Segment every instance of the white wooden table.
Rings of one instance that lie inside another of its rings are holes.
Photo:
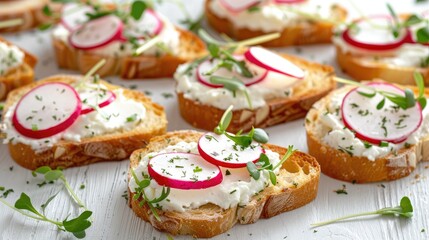
[[[429,239],[429,174],[428,163],[422,163],[410,176],[393,182],[355,185],[338,181],[322,175],[316,200],[303,207],[267,220],[262,220],[250,225],[238,225],[231,230],[213,239],[362,239]],[[87,232],[87,239],[167,239],[166,234],[161,233],[148,224],[136,217],[126,204],[125,200],[122,196],[127,189],[126,174],[128,167],[128,161],[96,164],[65,170],[65,175],[79,196],[93,212],[94,224]],[[3,144],[0,148],[0,185],[15,190],[5,199],[12,203],[18,198],[21,192],[25,192],[31,196],[35,206],[39,206],[50,196],[58,191],[62,185],[58,184],[49,185],[39,188],[36,184],[43,180],[32,177],[31,172],[19,166],[9,157],[7,147]],[[27,218],[0,204],[0,239],[72,239],[71,235],[59,232],[54,226]],[[10,40],[38,56],[39,62],[36,68],[36,75],[39,79],[55,74],[72,72],[58,69],[55,63],[49,32],[33,31],[5,36]],[[171,79],[138,81],[125,81],[118,78],[107,78],[115,83],[145,91],[149,91],[153,100],[165,106],[169,122],[169,130],[188,129],[192,127],[180,118],[175,98],[165,98],[162,93],[174,93],[174,83]],[[315,229],[310,227],[311,223],[329,219],[347,214],[373,210],[388,206],[396,206],[403,195],[410,196],[416,213],[412,219],[404,219],[381,217],[348,221]],[[267,129],[270,134],[272,143],[284,146],[292,144],[301,151],[307,151],[303,120],[296,121]],[[308,59],[335,66],[338,74],[342,75],[334,59],[335,49],[329,45],[279,49],[288,53],[300,55]],[[70,213],[76,216],[77,207],[63,190],[47,209],[50,217],[62,219]],[[415,4],[415,0],[407,0],[395,1],[390,2],[398,12],[429,10],[429,2]],[[373,13],[386,12],[385,2],[380,0],[355,0],[356,4],[367,14]],[[182,16],[174,5],[166,4],[159,9],[177,23]],[[201,14],[203,0],[185,0],[191,13]],[[342,184],[346,185],[348,195],[339,195],[332,191],[342,188]],[[343,5],[349,8],[351,14],[356,16],[356,12],[347,1],[342,1]],[[175,239],[187,239],[191,237],[175,237]],[[84,183],[85,189],[78,189]]]

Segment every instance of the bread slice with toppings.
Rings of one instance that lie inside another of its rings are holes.
[[[281,56],[292,62],[294,64],[307,72],[306,77],[291,88],[292,95],[279,98],[267,99],[264,106],[252,109],[246,108],[233,111],[233,118],[229,127],[229,131],[234,132],[241,130],[250,130],[252,126],[263,128],[286,122],[291,121],[304,117],[307,112],[315,102],[337,87],[334,79],[335,73],[332,67],[308,61],[294,56],[282,54]],[[211,131],[216,127],[225,109],[217,108],[186,97],[184,92],[177,91],[180,113],[184,119],[195,127]]]
[[[23,23],[12,27],[0,28],[0,32],[16,32],[31,29],[40,26],[45,23],[51,21],[51,18],[43,13],[43,8],[47,5],[49,5],[51,11],[58,12],[62,4],[50,2],[52,0],[24,0],[14,1],[7,0],[5,1],[0,1],[0,21],[5,21],[10,20],[21,19]]]
[[[225,232],[232,228],[236,224],[249,224],[254,223],[259,219],[272,217],[287,211],[293,210],[309,203],[316,197],[318,186],[320,171],[317,161],[311,156],[301,152],[295,152],[292,156],[285,161],[277,177],[277,182],[276,186],[270,185],[251,198],[249,203],[244,206],[236,206],[226,209],[210,203],[206,204],[195,209],[187,209],[182,212],[157,210],[161,221],[157,220],[147,205],[139,205],[140,199],[135,199],[135,194],[129,188],[129,203],[131,208],[139,217],[148,222],[157,229],[175,235],[189,235],[200,238],[207,238],[215,236]],[[203,133],[192,131],[179,131],[177,132],[171,132],[164,135],[153,138],[145,148],[136,151],[131,155],[131,159],[130,169],[136,168],[139,164],[140,160],[149,153],[158,152],[170,146],[183,142],[197,142]],[[288,150],[285,148],[265,143],[264,147],[282,155]]]
[[[311,19],[302,18],[304,19],[291,24],[281,30],[281,36],[277,39],[272,40],[261,45],[268,47],[280,47],[298,45],[303,45],[323,43],[330,43],[333,31],[334,25],[332,22],[327,22]],[[207,20],[210,26],[220,33],[223,33],[235,39],[241,40],[255,37],[267,34],[267,32],[252,28],[238,26],[228,19],[218,16],[212,11],[210,6],[213,2],[219,0],[205,0],[205,11]],[[332,13],[330,17],[335,21],[341,22],[345,20],[347,15],[347,11],[339,5],[332,5],[331,9]],[[254,11],[259,11],[257,5]],[[232,16],[235,14],[228,13]],[[277,31],[269,31],[273,33]]]
[[[0,100],[5,99],[7,95],[10,91],[14,89],[33,82],[34,78],[34,72],[33,68],[34,68],[37,62],[37,58],[31,54],[24,50],[20,48],[17,50],[23,53],[22,63],[16,67],[9,69],[5,72],[0,74]],[[10,61],[16,61],[15,57],[9,54],[3,57],[5,58],[0,60],[7,62]],[[4,39],[0,37],[0,44],[5,44],[8,46],[13,46],[13,44]],[[6,59],[7,58],[11,59]]]
[[[429,135],[427,129],[422,129],[418,142],[414,144],[403,144],[404,146],[397,150],[389,151],[388,153],[371,159],[362,155],[358,156],[352,151],[345,149],[341,150],[339,146],[335,147],[332,146],[322,139],[333,130],[323,123],[322,117],[328,110],[334,96],[344,95],[354,87],[346,86],[332,92],[328,95],[317,102],[308,113],[306,117],[305,127],[307,136],[307,142],[309,153],[316,158],[320,165],[323,173],[331,177],[341,180],[356,183],[362,183],[395,180],[410,175],[420,161],[429,161]],[[429,97],[429,90],[425,89],[425,96]],[[417,93],[419,91],[414,87],[408,87]],[[402,85],[398,87],[404,88]]]
[[[35,169],[41,166],[49,166],[53,168],[60,167],[64,168],[84,165],[102,161],[114,161],[126,159],[135,150],[145,146],[153,136],[159,135],[165,133],[167,124],[166,116],[163,107],[153,102],[141,92],[118,87],[100,80],[100,84],[110,91],[121,91],[121,95],[126,101],[131,100],[137,104],[141,104],[145,110],[145,116],[140,121],[136,122],[132,129],[117,129],[100,135],[88,136],[83,136],[79,141],[60,139],[51,146],[46,146],[42,148],[38,149],[9,137],[4,141],[8,143],[11,156],[17,163],[26,168],[31,169]],[[59,83],[74,84],[83,77],[70,75],[58,75],[47,78],[17,89],[10,93],[5,104],[4,109],[3,122],[5,123],[8,117],[11,118],[11,113],[8,114],[9,109],[14,107],[24,94],[37,87],[47,83]],[[6,134],[9,131],[3,129]],[[43,142],[44,139],[36,139]]]

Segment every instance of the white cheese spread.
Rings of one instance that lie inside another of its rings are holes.
[[[238,205],[241,206],[246,205],[252,197],[270,185],[269,173],[265,169],[258,180],[251,178],[248,171],[245,167],[234,169],[221,167],[223,177],[223,181],[218,185],[206,189],[192,190],[171,189],[170,193],[167,198],[158,204],[163,210],[172,211],[177,211],[182,212],[188,209],[195,209],[208,203],[214,204],[224,209],[227,209]],[[158,154],[170,152],[188,152],[198,154],[197,143],[193,142],[188,143],[184,142],[179,142],[178,144],[170,146],[161,151],[152,153],[142,157],[139,164],[134,170],[135,174],[140,178],[143,174],[147,175],[148,171],[147,166],[150,158]],[[150,185],[144,190],[149,199],[159,197],[162,191],[162,187],[155,180],[151,180]],[[279,154],[266,149],[266,154],[273,166],[280,162]],[[133,193],[138,186],[132,176],[129,182],[129,188]],[[279,171],[278,167],[275,171],[276,175]],[[228,169],[228,174],[226,173]]]
[[[7,45],[6,43],[0,42],[0,76],[4,76],[5,75],[11,70],[19,66],[23,63],[24,55],[24,54],[18,47],[11,45]]]

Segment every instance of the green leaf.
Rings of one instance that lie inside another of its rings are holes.
[[[43,14],[47,16],[52,16],[52,12],[53,13],[49,6],[50,5],[45,5],[42,9]]]
[[[86,236],[86,235],[85,231],[80,231],[82,232],[74,232],[72,233],[76,238],[81,239],[85,238]]]
[[[21,193],[21,195],[19,199],[15,202],[15,208],[23,210],[27,210],[35,214],[40,216],[41,214],[36,210],[32,204],[30,197],[26,194],[25,193]]]
[[[146,3],[142,1],[134,1],[131,6],[130,14],[135,20],[139,20],[142,16],[147,7]]]
[[[385,104],[385,98],[384,98],[377,104],[376,109],[379,110],[383,108]]]
[[[376,94],[375,90],[373,93],[368,93],[357,91],[358,93],[359,94],[365,97],[371,98],[375,96]]]
[[[416,102],[415,98],[414,97],[414,93],[413,91],[409,89],[406,89],[404,90],[405,94],[405,98],[407,106],[407,108],[410,108],[415,106]]]
[[[423,27],[419,29],[418,29],[416,33],[417,41],[417,42],[422,43],[428,43],[429,41],[429,27]]]
[[[220,55],[219,54],[220,49],[218,45],[211,43],[209,43],[207,47],[210,53],[210,55],[214,58],[216,58]]]
[[[276,179],[276,175],[273,171],[269,171],[270,180],[273,185],[276,185],[277,181]]]
[[[42,213],[45,214],[45,210],[46,208],[49,204],[59,193],[58,191],[57,193],[50,197],[49,197],[45,203],[41,205]]]
[[[38,28],[39,30],[43,31],[48,29],[52,27],[54,25],[51,23],[45,23],[38,26]]]
[[[427,103],[427,99],[423,97],[419,98],[417,100],[419,103],[422,109],[424,109],[426,107]]]
[[[40,167],[33,171],[33,175],[34,177],[36,173],[45,174],[50,171],[52,171],[52,169],[48,166],[43,166],[41,167]]]
[[[404,213],[413,212],[413,207],[411,202],[409,198],[405,196],[401,199],[400,204],[400,208],[401,206],[402,210]]]
[[[55,181],[62,177],[63,176],[64,176],[62,171],[60,170],[54,170],[47,172],[45,175],[45,179],[48,181]]]
[[[410,16],[409,16],[405,22],[404,21],[404,26],[408,26],[406,27],[422,22],[422,20],[418,15],[414,14]]]
[[[223,133],[231,140],[236,144],[245,148],[246,148],[251,145],[252,141],[253,141],[252,137],[251,137],[247,135],[238,135],[240,136],[228,134],[227,132]]]
[[[73,233],[78,233],[84,231],[91,226],[91,222],[87,219],[92,215],[92,212],[90,211],[85,211],[82,213],[77,217],[73,219],[69,220],[65,220],[63,221],[63,225],[66,231]]]
[[[253,139],[257,142],[262,143],[263,143],[263,144],[268,142],[269,141],[269,137],[267,133],[262,129],[260,128],[255,128],[254,131]]]
[[[144,188],[145,188],[150,185],[150,179],[143,179],[143,180],[138,182],[138,186],[143,189]]]
[[[263,153],[261,153],[259,159],[258,158],[258,163],[261,164],[262,168],[270,170],[274,169],[273,168],[272,164],[271,164],[267,155]]]
[[[147,201],[150,203],[157,203],[162,201],[167,198],[170,193],[170,187],[163,187],[161,194],[158,198],[154,198],[154,199]]]
[[[227,129],[232,119],[232,113],[233,105],[229,106],[227,110],[226,110],[222,116],[218,126],[219,128],[218,132],[219,130],[222,134]],[[215,131],[216,133],[216,128]]]
[[[421,97],[424,96],[425,86],[424,80],[422,74],[418,72],[414,72],[414,79],[419,90],[419,95],[417,96]]]
[[[247,162],[246,166],[248,171],[253,179],[258,180],[260,177],[260,173],[256,166],[253,162],[249,161],[250,162]]]
[[[401,96],[386,96],[388,99],[397,105],[401,108],[403,109],[407,109],[408,104],[407,103],[407,99],[406,101],[405,97]]]

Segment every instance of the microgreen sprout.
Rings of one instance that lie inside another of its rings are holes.
[[[413,215],[413,207],[411,202],[409,198],[405,196],[400,200],[400,202],[399,206],[393,207],[388,207],[384,208],[374,211],[348,215],[346,216],[331,220],[313,224],[310,224],[314,227],[318,227],[338,222],[343,220],[348,219],[364,216],[375,215],[390,216],[407,218],[411,218]]]
[[[23,19],[9,19],[11,20],[0,21],[0,29],[3,28],[5,28],[17,26],[23,24]]]
[[[73,199],[77,203],[79,207],[85,209],[80,215],[70,220],[68,215],[63,221],[54,220],[49,218],[45,215],[45,211],[50,203],[58,194],[58,192],[47,199],[41,206],[40,210],[35,209],[30,197],[26,193],[22,193],[17,201],[12,205],[0,198],[0,202],[23,215],[37,220],[51,223],[57,226],[59,230],[72,233],[77,238],[84,238],[86,235],[85,230],[91,226],[92,222],[91,216],[92,212],[87,209],[83,203],[77,196],[66,179],[61,169],[52,170],[50,167],[45,166],[37,169],[33,172],[33,176],[42,175],[46,181],[61,181],[64,185]]]

